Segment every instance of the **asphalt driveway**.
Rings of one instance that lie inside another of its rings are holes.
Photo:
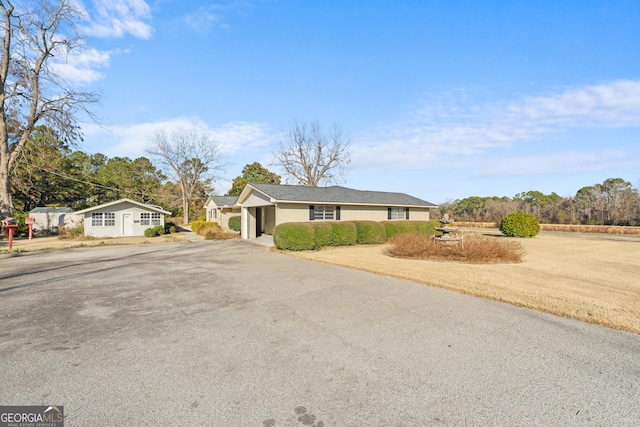
[[[266,426],[584,425],[634,425],[640,418],[640,336],[565,319],[418,284],[285,256],[245,241],[228,241],[89,248],[23,254],[0,259],[0,405],[64,405],[67,427],[95,425]]]

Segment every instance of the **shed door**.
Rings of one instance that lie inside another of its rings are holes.
[[[122,235],[125,236],[133,236],[134,234],[133,219],[133,214],[129,213],[126,213],[122,215]]]

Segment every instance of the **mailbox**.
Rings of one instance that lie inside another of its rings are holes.
[[[2,220],[2,228],[7,231],[9,240],[8,245],[8,249],[10,250],[12,249],[13,237],[14,232],[18,227],[17,221],[13,218],[12,217],[8,217]]]

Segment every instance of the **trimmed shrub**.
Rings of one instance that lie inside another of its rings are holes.
[[[155,237],[158,235],[157,231],[155,227],[151,227],[144,230],[144,236],[149,238],[154,237]]]
[[[415,222],[409,221],[383,221],[382,223],[385,228],[386,236],[387,240],[394,236],[399,234],[416,233],[417,229]]]
[[[305,250],[310,250],[315,248],[315,229],[312,223],[284,223],[276,226],[273,231],[274,246],[279,249],[296,250],[294,251]]]
[[[441,226],[440,221],[414,221],[416,228],[416,232],[423,235],[432,236],[439,234],[435,227]]]
[[[356,225],[352,222],[341,222],[330,222],[332,230],[331,235],[331,244],[334,246],[339,246],[354,245],[357,240],[357,232]]]
[[[511,237],[534,237],[540,232],[540,225],[536,217],[533,216],[524,212],[515,212],[505,216],[500,223],[499,228],[504,235]]]
[[[359,244],[377,244],[385,242],[386,238],[386,232],[385,227],[382,223],[373,221],[355,221],[357,236],[356,242]]]
[[[164,235],[165,233],[165,229],[163,225],[158,225],[152,228],[156,231],[156,235]]]
[[[241,216],[231,216],[228,221],[228,225],[229,229],[238,232],[242,231],[241,230]]]
[[[328,246],[332,244],[332,227],[330,223],[326,222],[312,222],[313,226],[315,230],[315,247],[316,249],[324,246]]]

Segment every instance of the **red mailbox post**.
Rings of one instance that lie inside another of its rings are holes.
[[[6,230],[7,230],[9,240],[8,245],[8,249],[10,250],[12,249],[13,237],[14,232],[18,227],[18,225],[14,219],[10,217],[8,217],[2,220],[2,227]]]
[[[26,218],[25,219],[25,224],[29,225],[28,226],[28,238],[30,242],[32,240],[33,232],[33,226],[35,222],[35,218],[28,217]]]

